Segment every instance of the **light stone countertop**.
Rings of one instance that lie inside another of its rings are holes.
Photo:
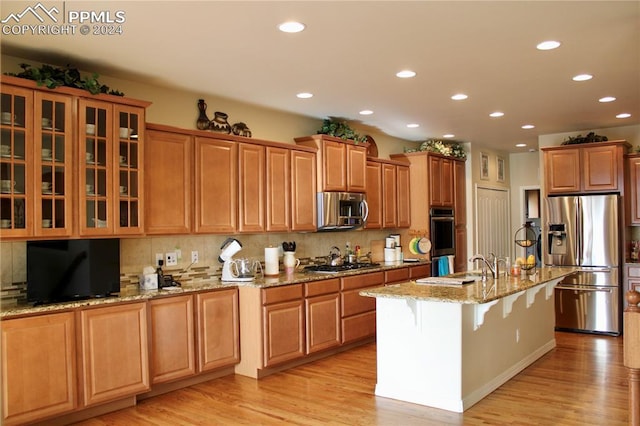
[[[480,280],[467,284],[459,285],[425,284],[417,284],[415,280],[359,291],[360,295],[369,297],[394,298],[465,304],[481,304],[505,297],[571,274],[581,269],[576,267],[545,267],[537,269],[535,275],[523,277],[502,276],[495,280],[490,277],[484,282]]]
[[[289,275],[282,273],[276,277],[259,278],[252,282],[223,282],[217,279],[183,281],[179,287],[157,290],[136,290],[123,291],[112,297],[88,299],[34,306],[30,304],[23,304],[0,309],[0,321],[16,317],[44,314],[59,311],[117,303],[146,300],[162,297],[194,292],[241,286],[260,288],[267,288],[336,278],[401,268],[422,265],[431,263],[427,261],[406,263],[401,262],[381,263],[379,266],[337,273],[316,273],[299,271]]]

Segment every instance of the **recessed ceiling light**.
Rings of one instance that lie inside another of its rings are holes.
[[[451,97],[452,100],[464,100],[468,98],[469,97],[465,94],[460,93],[452,96]]]
[[[410,128],[415,128],[419,127],[419,124],[413,123],[409,123],[411,124],[407,124],[407,127]]]
[[[520,127],[523,129],[531,129],[535,128],[535,126],[530,124],[527,124]]]
[[[616,100],[616,98],[611,96],[607,96],[599,99],[599,102],[605,103],[610,102],[612,102]]]
[[[515,146],[520,148],[525,147],[528,145],[524,143],[519,143],[515,145]]]
[[[369,115],[373,114],[373,111],[371,110],[363,110],[358,113],[361,115]]]
[[[313,94],[311,93],[305,92],[301,92],[296,95],[297,97],[303,99],[307,99],[313,97]]]
[[[491,115],[489,116],[495,118],[504,116],[504,113],[502,112],[497,111],[495,112],[494,112],[488,115]]]
[[[452,138],[456,136],[453,134],[444,134],[443,137],[446,138]]]
[[[545,41],[540,43],[536,46],[538,50],[550,50],[555,49],[559,47],[561,43],[557,41],[549,40],[551,41]]]
[[[618,118],[622,119],[631,117],[631,114],[629,113],[623,113],[616,115],[616,118]]]
[[[404,70],[397,73],[396,76],[400,78],[410,78],[415,76],[417,74],[413,71],[409,70]]]
[[[302,31],[305,29],[305,25],[299,22],[291,21],[287,22],[285,22],[279,25],[278,27],[280,31],[288,33],[297,33]]]
[[[593,78],[593,76],[589,74],[580,74],[573,77],[572,80],[577,81],[585,81],[589,80]]]

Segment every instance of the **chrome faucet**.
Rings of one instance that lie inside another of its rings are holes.
[[[482,280],[485,281],[487,277],[487,268],[491,271],[493,278],[496,279],[499,277],[499,262],[501,261],[506,264],[506,259],[502,258],[498,258],[494,253],[489,253],[492,259],[492,263],[486,259],[483,255],[477,254],[468,260],[471,262],[482,260]]]

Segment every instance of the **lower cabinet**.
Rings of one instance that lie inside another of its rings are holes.
[[[262,367],[268,367],[305,356],[304,305],[302,287],[302,283],[290,286],[262,289],[263,335],[263,362]]]
[[[157,384],[191,376],[196,373],[195,358],[194,304],[192,294],[154,299],[149,302],[150,318],[150,358],[151,384]]]
[[[429,264],[425,264],[423,265],[419,265],[410,267],[409,270],[409,279],[414,280],[431,276],[431,265]]]
[[[363,288],[378,286],[383,284],[385,275],[382,271],[373,273],[341,278],[341,320],[342,342],[344,344],[375,336],[376,328],[376,307],[375,298],[360,296],[359,293]]]
[[[147,391],[150,387],[148,361],[147,318],[147,302],[119,304],[105,307],[83,309],[79,311],[80,386],[81,403],[84,407],[115,400]]]
[[[332,279],[328,280],[308,283],[305,284],[306,340],[306,353],[309,354],[330,348],[340,346],[341,342],[340,289],[340,279]]]
[[[22,424],[72,411],[77,407],[75,324],[73,311],[2,321],[2,346],[1,350],[2,382],[2,425]]]
[[[197,336],[198,358],[198,373],[236,364],[240,360],[239,335],[238,292],[236,288],[223,290],[199,293],[195,296],[197,303]]]

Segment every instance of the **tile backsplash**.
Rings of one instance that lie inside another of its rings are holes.
[[[156,237],[124,238],[120,239],[120,258],[121,286],[130,286],[146,265],[154,267],[156,253],[181,252],[177,266],[164,268],[170,273],[174,271],[181,273],[188,271],[216,275],[222,266],[218,260],[221,245],[230,236],[224,235],[182,235]],[[364,255],[370,250],[370,241],[382,239],[394,230],[365,231],[306,233],[297,233],[242,235],[233,236],[241,242],[243,248],[235,257],[246,257],[264,261],[264,248],[271,246],[281,246],[283,241],[297,241],[296,258],[312,258],[328,255],[331,247],[336,246],[343,250],[348,241],[352,247],[359,245]],[[0,307],[14,305],[21,300],[26,300],[26,241],[18,242],[0,242]],[[191,251],[198,251],[199,263],[191,266]]]

